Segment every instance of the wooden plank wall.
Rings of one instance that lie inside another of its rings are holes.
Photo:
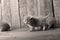
[[[20,13],[20,15],[19,13],[21,20],[21,27],[24,27],[24,23],[23,22],[24,16],[28,15],[27,14],[27,5],[26,0],[19,0],[19,5],[20,9],[19,7]]]
[[[11,26],[11,18],[10,14],[11,16],[10,11],[10,0],[1,0],[1,6],[2,10],[2,14],[1,18],[2,16],[1,20],[10,24]]]
[[[18,1],[16,0],[3,0],[1,2],[2,10],[2,14],[1,18],[2,16],[1,20],[8,23],[12,26],[11,29],[12,27],[19,28],[20,28],[20,22],[19,18],[20,20],[19,16],[18,3]]]
[[[0,21],[1,19],[1,11],[2,13],[1,8],[1,0],[0,1]]]
[[[57,22],[57,26],[60,27],[60,0],[56,0],[52,1],[54,2],[54,7],[55,15]]]
[[[51,18],[53,15],[52,11],[52,7],[51,0],[40,0],[38,2],[40,1],[40,6],[39,5],[38,8],[39,10],[39,6],[40,8],[40,15],[44,15],[43,16],[45,15],[46,17],[46,15],[50,13],[51,15],[50,14]],[[38,14],[39,14],[39,13],[38,12]],[[39,4],[39,3],[38,3],[38,4]]]
[[[38,11],[37,8],[38,10],[37,5],[37,0],[27,0],[27,11],[28,15],[37,16],[38,13],[36,12]]]
[[[14,27],[19,28],[20,26],[20,20],[19,15],[18,4],[18,0],[10,0],[10,4],[11,14],[11,19],[12,27]]]
[[[51,0],[2,0],[1,3],[2,9],[2,13],[0,13],[1,14],[3,15],[1,17],[2,21],[9,23],[12,27],[20,28],[18,27],[24,27],[26,26],[22,26],[24,25],[23,21],[24,17],[28,15],[37,16],[41,16],[41,15],[45,16],[49,13],[51,13],[51,17],[53,15],[52,10],[51,4]]]

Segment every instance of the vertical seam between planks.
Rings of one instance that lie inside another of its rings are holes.
[[[20,7],[19,2],[21,1],[18,0],[18,11],[19,15],[20,25],[20,29],[21,27],[21,18],[20,11]]]

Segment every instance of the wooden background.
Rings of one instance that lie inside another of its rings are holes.
[[[16,27],[17,28],[24,27],[23,24],[24,26],[23,21],[24,17],[28,15],[38,16],[42,15],[43,16],[49,14],[47,13],[51,13],[51,16],[53,16],[52,8],[52,4],[51,0],[0,0],[0,20],[8,23],[12,26],[10,27]],[[53,0],[54,4],[54,6],[55,16],[58,22],[56,23],[59,23],[60,15],[60,0]]]

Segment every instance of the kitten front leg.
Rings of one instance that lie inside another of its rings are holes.
[[[47,30],[46,29],[45,25],[43,25],[43,31]]]
[[[32,26],[28,24],[29,30],[27,31],[31,31],[30,32],[35,30],[35,27]]]

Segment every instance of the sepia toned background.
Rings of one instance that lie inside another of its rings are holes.
[[[57,21],[57,24],[56,25],[57,27],[60,27],[60,0],[0,0],[0,21],[3,21],[9,23],[11,25],[11,27],[12,28],[11,31],[7,31],[7,32],[0,32],[0,40],[60,40],[60,28],[53,28],[45,31],[33,31],[33,32],[28,32],[28,30],[26,30],[26,28],[24,29],[25,26],[24,26],[23,20],[25,16],[27,16],[27,15],[32,15],[32,16],[43,16],[43,17],[47,15],[50,13],[50,17],[54,17],[54,15]],[[20,28],[22,28],[20,29]],[[15,28],[16,28],[16,29]],[[14,30],[15,29],[15,30]]]
[[[24,27],[23,24],[24,26],[23,21],[24,17],[28,15],[39,16],[41,16],[39,15],[46,16],[48,13],[52,14],[49,16],[53,17],[53,12],[52,8],[53,10],[52,5],[52,0],[0,0],[0,20],[8,23],[12,26],[10,27],[14,27],[19,28]],[[57,21],[57,25],[59,26],[60,22],[60,0],[53,0],[54,14]]]

